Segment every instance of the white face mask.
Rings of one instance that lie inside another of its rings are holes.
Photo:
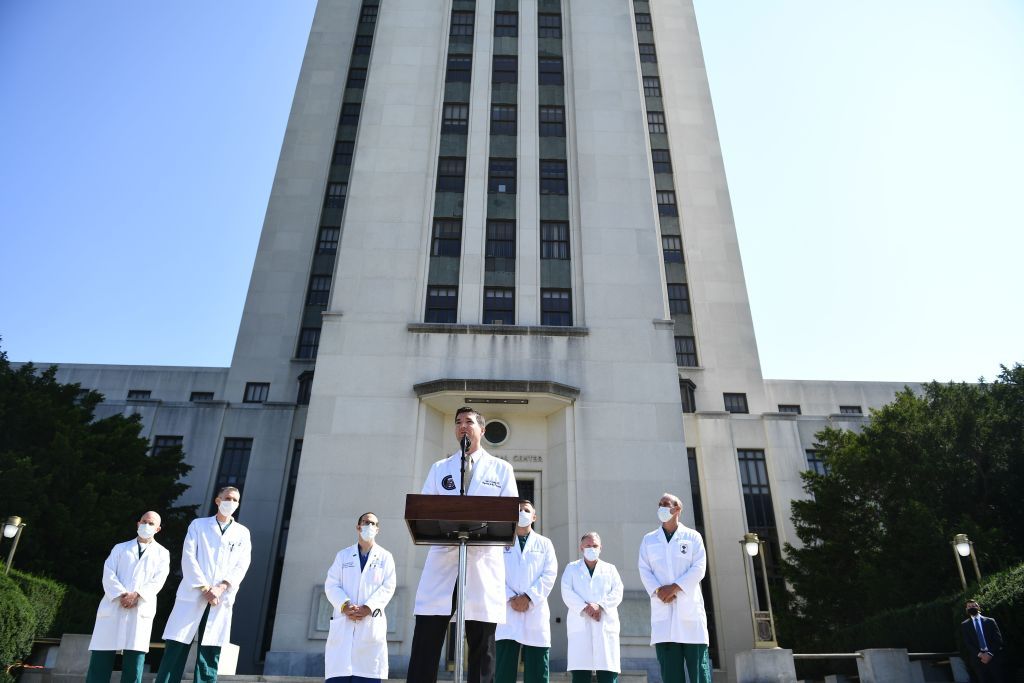
[[[597,560],[600,554],[600,549],[596,547],[585,547],[583,551],[584,558],[588,561],[592,562]]]
[[[658,519],[663,523],[668,522],[673,516],[671,508],[659,506],[658,511]]]
[[[138,536],[143,539],[151,539],[155,535],[157,527],[153,524],[143,523],[144,524],[139,524],[137,528]]]
[[[222,516],[231,516],[237,509],[239,505],[239,502],[228,500],[224,500],[219,503],[218,510]]]
[[[360,527],[359,532],[360,538],[364,541],[370,541],[374,539],[378,532],[377,526],[367,524]]]
[[[520,509],[518,523],[518,527],[529,527],[532,523],[532,513]]]

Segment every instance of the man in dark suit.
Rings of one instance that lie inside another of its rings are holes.
[[[961,624],[961,633],[970,656],[970,662],[979,683],[1003,683],[1002,671],[1004,655],[1002,635],[995,620],[981,615],[979,604],[973,600],[968,600],[965,605],[968,616]]]

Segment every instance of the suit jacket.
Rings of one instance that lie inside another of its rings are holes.
[[[995,655],[1000,653],[1003,648],[1003,639],[997,623],[994,619],[981,615],[982,629],[989,652]],[[981,650],[979,639],[971,617],[961,623],[961,630],[964,642],[972,657],[976,659]]]

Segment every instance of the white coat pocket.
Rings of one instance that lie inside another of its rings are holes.
[[[385,616],[381,612],[381,615],[376,617],[365,617],[359,624],[356,629],[355,639],[360,642],[371,643],[369,642],[381,643],[386,641],[387,625]]]

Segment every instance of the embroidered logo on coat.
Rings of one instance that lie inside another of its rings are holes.
[[[680,543],[680,551],[683,555],[687,554],[688,550],[688,544],[684,543]]]
[[[484,485],[491,486],[499,488],[501,488],[501,484],[499,481],[493,480],[485,480],[481,483]]]
[[[456,486],[452,475],[446,475],[442,481],[442,487],[446,490],[455,490]]]

